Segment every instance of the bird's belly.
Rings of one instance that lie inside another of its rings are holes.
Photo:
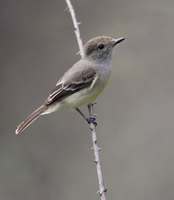
[[[101,84],[96,87],[90,88],[86,88],[80,91],[75,93],[64,99],[64,103],[65,107],[70,108],[74,108],[79,107],[90,102],[93,102],[103,90],[106,85],[107,84]]]

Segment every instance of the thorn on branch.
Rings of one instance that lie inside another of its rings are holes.
[[[80,55],[80,51],[79,50],[76,54],[76,55]]]
[[[104,195],[102,194],[107,192],[107,189],[104,189],[103,192],[97,191],[97,195],[98,193],[100,196]]]
[[[105,194],[108,190],[109,189],[104,189],[103,193],[104,192]]]
[[[70,11],[68,7],[67,6],[64,11],[66,12],[67,11],[71,12]]]
[[[88,149],[89,151],[93,151],[94,150],[93,146],[92,148]],[[99,147],[98,148],[99,151],[103,149]]]

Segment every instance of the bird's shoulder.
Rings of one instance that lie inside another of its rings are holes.
[[[80,82],[85,81],[90,78],[91,78],[96,75],[97,71],[97,64],[94,63],[87,60],[84,60],[82,59],[77,62],[70,68],[65,72],[61,79],[61,83],[62,82],[65,84],[70,84],[72,82]]]

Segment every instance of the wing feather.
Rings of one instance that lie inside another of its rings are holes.
[[[56,101],[57,102],[62,100],[66,97],[74,93],[79,91],[80,90],[91,86],[92,83],[96,77],[96,71],[91,69],[87,69],[80,73],[80,72],[75,75],[77,76],[70,76],[72,77],[65,82],[61,81],[57,83],[57,84],[53,89],[50,94],[45,103],[47,106],[51,104]]]

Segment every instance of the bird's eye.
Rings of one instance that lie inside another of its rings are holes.
[[[97,48],[98,49],[102,49],[106,46],[104,44],[100,44]]]

